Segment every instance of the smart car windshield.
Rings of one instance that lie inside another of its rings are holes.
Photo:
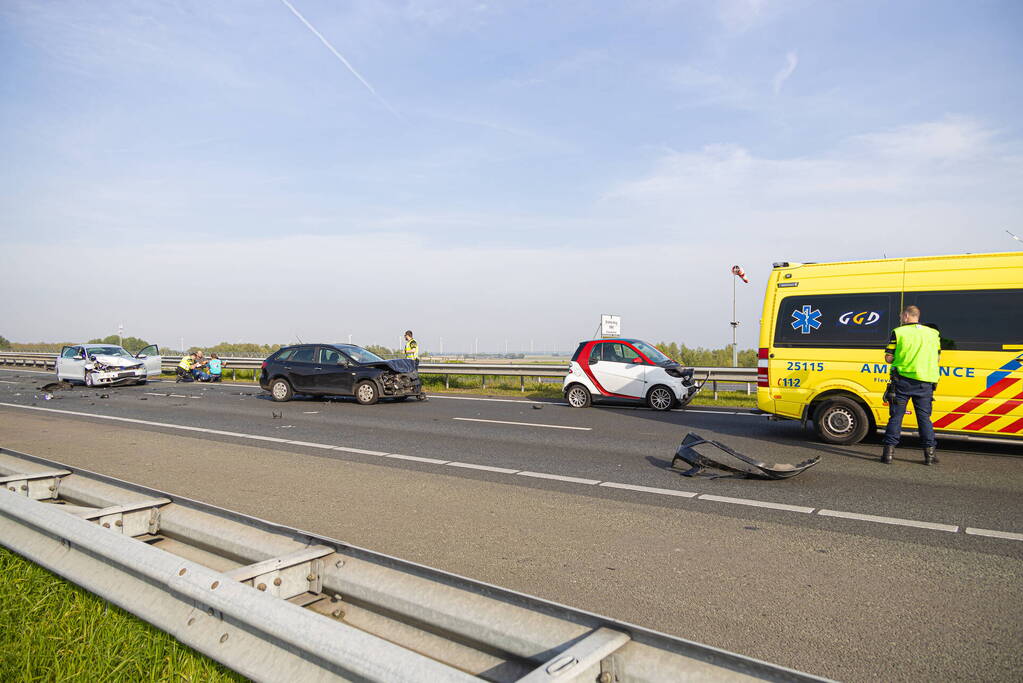
[[[133,356],[124,349],[118,346],[91,346],[86,349],[89,355],[103,355],[127,358],[133,358]]]
[[[670,362],[670,359],[654,347],[645,342],[636,340],[633,344],[634,347],[645,355],[648,359],[657,364],[665,362]]]
[[[358,363],[369,363],[380,362],[384,360],[375,354],[361,347],[350,345],[338,345],[338,348]]]

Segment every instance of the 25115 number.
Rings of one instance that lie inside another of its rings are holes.
[[[824,371],[824,366],[823,362],[802,362],[798,361],[794,362],[790,361],[787,364],[787,371]]]

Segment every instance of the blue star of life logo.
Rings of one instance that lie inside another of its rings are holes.
[[[804,305],[801,310],[793,310],[792,315],[794,320],[791,324],[793,329],[800,329],[802,334],[808,334],[813,330],[820,328],[822,323],[820,322],[821,312],[817,309],[811,309],[811,305]]]

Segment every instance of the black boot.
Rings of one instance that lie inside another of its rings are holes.
[[[927,465],[937,464],[939,462],[937,457],[935,453],[935,446],[924,448],[924,464]]]
[[[895,446],[884,445],[883,450],[880,460],[883,464],[891,464],[894,454],[895,450]]]

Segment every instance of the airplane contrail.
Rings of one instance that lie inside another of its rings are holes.
[[[348,61],[288,0],[280,0],[282,4],[290,10],[330,51],[365,87],[377,100],[395,116],[400,116],[388,103],[383,97],[379,95],[373,87]]]

